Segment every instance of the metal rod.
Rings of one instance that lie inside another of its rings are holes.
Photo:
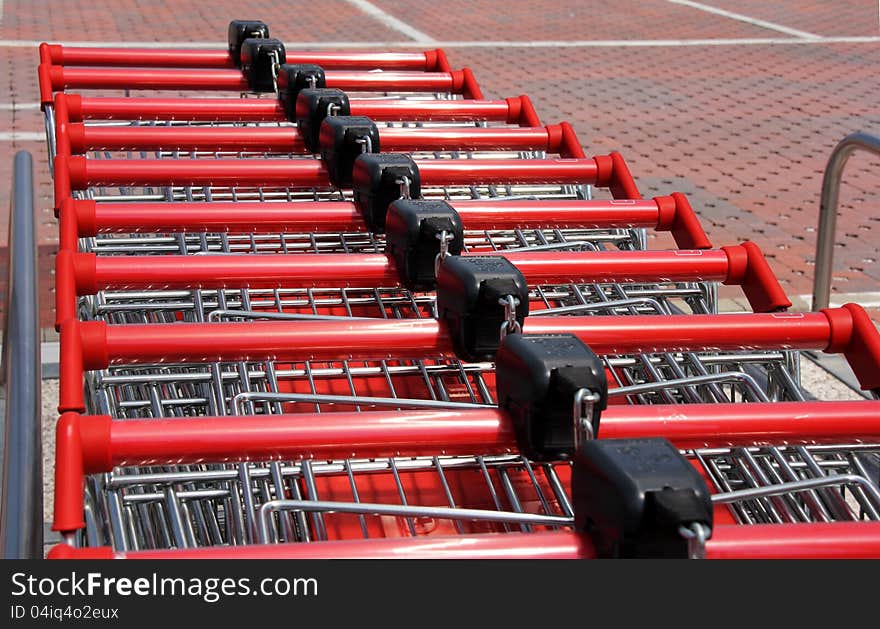
[[[9,265],[7,315],[4,333],[2,365],[6,399],[3,455],[2,504],[0,508],[0,548],[5,559],[42,558],[42,506],[41,389],[39,322],[32,156],[28,152],[22,151],[15,154],[13,170],[13,191],[9,230]]]
[[[352,503],[329,501],[277,500],[262,504],[258,512],[259,538],[261,543],[269,543],[269,519],[274,511],[339,512],[372,515],[387,515],[401,517],[424,517],[445,519],[504,522],[551,526],[558,525],[570,525],[572,519],[566,516],[560,516],[476,509],[365,503]]]
[[[812,310],[816,311],[828,307],[830,302],[831,276],[833,268],[833,260],[840,184],[843,170],[850,156],[858,149],[880,155],[880,138],[864,133],[854,133],[843,139],[833,150],[826,166],[823,178],[817,235],[812,303]]]

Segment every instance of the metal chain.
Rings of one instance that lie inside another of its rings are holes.
[[[499,299],[498,303],[504,307],[505,311],[505,320],[501,325],[500,333],[502,339],[511,333],[520,333],[522,330],[520,323],[516,320],[516,308],[520,303],[519,299],[511,295],[508,295]]]

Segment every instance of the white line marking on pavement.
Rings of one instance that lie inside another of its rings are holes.
[[[349,4],[354,6],[366,14],[380,22],[390,29],[397,31],[409,37],[418,42],[427,43],[434,41],[432,37],[387,13],[367,0],[344,0]]]
[[[728,11],[718,8],[689,0],[667,0],[668,2],[700,10],[731,19],[751,24],[760,27],[781,32],[796,37],[806,39],[817,39],[821,36],[791,28],[771,22],[754,18],[741,14]]]
[[[861,291],[863,292],[843,293],[831,293],[830,298],[830,307],[838,307],[846,303],[855,303],[867,308],[875,308],[880,307],[880,292],[872,291]],[[795,295],[792,299],[804,301],[808,308],[812,301],[812,294]]]
[[[683,39],[621,40],[546,40],[524,41],[430,41],[431,47],[450,48],[577,48],[727,46],[778,45],[835,44],[869,44],[880,43],[880,36],[831,36],[811,38],[739,38]],[[67,46],[99,48],[104,47],[118,48],[175,49],[218,49],[217,42],[131,42],[63,41],[58,43]],[[393,42],[372,41],[368,42],[286,42],[285,47],[290,50],[333,49],[424,48],[426,42],[407,41]],[[0,47],[25,48],[35,48],[42,42],[35,40],[0,40]]]
[[[39,103],[0,103],[0,111],[9,111],[32,110],[37,110],[41,107]]]
[[[44,133],[40,132],[0,132],[0,141],[7,142],[39,141],[45,140],[46,137]]]

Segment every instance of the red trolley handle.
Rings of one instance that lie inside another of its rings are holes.
[[[56,209],[70,195],[71,189],[80,190],[95,186],[253,186],[330,187],[330,180],[322,163],[317,160],[266,159],[178,160],[94,160],[79,156],[67,156],[59,150],[55,160],[55,181]],[[641,198],[621,154],[613,153],[589,158],[563,159],[517,159],[416,160],[422,186],[448,186],[542,184],[590,184],[609,188],[616,199],[636,199]]]
[[[164,232],[194,231],[227,233],[344,231],[361,232],[368,231],[361,215],[352,202],[306,202],[118,203],[97,203],[93,200],[75,200],[68,198],[61,205],[61,249],[76,250],[76,238],[96,236],[101,233]],[[681,249],[707,249],[712,247],[687,198],[680,193],[648,199],[592,200],[587,201],[569,200],[466,200],[449,202],[460,215],[466,230],[568,228],[627,228],[646,227],[670,232]]]
[[[39,48],[40,62],[60,66],[109,66],[203,68],[234,68],[235,64],[227,49],[149,49],[142,48],[81,47],[42,43]],[[301,51],[286,50],[286,61],[290,64],[316,64],[329,69],[368,70],[373,69],[423,71],[448,71],[445,53],[440,49],[417,52]]]
[[[61,250],[56,258],[56,316],[59,323],[75,315],[76,296],[95,294],[100,290],[266,288],[302,288],[335,287],[387,288],[400,285],[400,275],[392,256],[384,254],[273,254],[254,256],[228,255],[206,256],[98,256],[92,253],[77,253]],[[791,304],[760,250],[753,242],[714,250],[567,252],[542,251],[530,252],[494,252],[487,255],[502,255],[521,271],[530,286],[581,283],[650,283],[718,281],[728,285],[741,285],[755,313],[785,310]]]
[[[115,551],[110,547],[74,548],[66,544],[57,544],[48,554],[49,559],[303,559],[392,559],[396,558],[423,559],[591,559],[597,556],[589,535],[562,531],[529,533],[477,534],[443,537],[394,538],[303,543],[259,544],[240,546],[220,546],[181,550]],[[849,522],[742,525],[723,525],[714,527],[712,538],[706,541],[706,559],[859,559],[880,558],[880,521]]]
[[[109,325],[101,321],[80,322],[73,318],[61,323],[61,386],[59,411],[84,411],[83,376],[85,370],[100,370],[119,363],[171,363],[276,360],[286,361],[401,358],[454,356],[451,339],[445,325],[436,320],[268,321],[246,322]],[[809,313],[694,315],[667,315],[526,317],[524,332],[536,334],[573,333],[600,355],[692,351],[727,351],[775,349],[811,349],[844,354],[864,390],[880,390],[880,335],[864,309],[853,303]]]
[[[69,104],[69,122],[80,122],[94,119],[127,120],[162,120],[228,122],[255,122],[264,121],[287,122],[287,117],[279,99],[203,98],[139,98],[89,97],[62,93],[55,95],[56,103],[59,96],[64,96]],[[376,121],[446,121],[471,122],[484,121],[503,122],[529,127],[542,126],[528,95],[521,95],[501,100],[450,100],[360,99],[353,97],[349,99],[351,115],[369,117]]]
[[[276,460],[360,458],[395,456],[490,454],[517,452],[514,427],[506,412],[496,407],[481,409],[412,411],[308,413],[273,415],[113,421],[110,417],[64,413],[57,424],[54,530],[68,532],[83,528],[84,475],[111,471],[116,466],[167,465]],[[761,445],[771,443],[806,444],[880,440],[880,401],[806,402],[612,406],[602,412],[599,438],[667,437],[680,449]]]
[[[294,127],[192,127],[188,126],[148,127],[87,126],[82,123],[73,123],[67,126],[72,154],[84,154],[90,151],[159,151],[163,150],[190,151],[253,151],[304,154],[309,153],[299,130]],[[454,151],[544,151],[566,157],[578,157],[568,152],[563,142],[563,129],[561,125],[549,125],[545,127],[435,128],[379,128],[380,147],[383,152]]]
[[[41,96],[41,102],[44,107],[52,103],[52,94],[70,89],[183,90],[250,92],[247,80],[239,69],[137,68],[94,67],[70,67],[40,64],[38,74]],[[462,94],[469,98],[482,99],[471,71],[466,69],[440,72],[404,72],[400,71],[370,72],[355,70],[329,70],[325,71],[326,87],[354,91],[383,92],[442,92]]]

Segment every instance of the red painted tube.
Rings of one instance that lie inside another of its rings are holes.
[[[277,98],[227,98],[223,99],[163,98],[138,98],[84,97],[77,94],[67,94],[71,122],[80,122],[84,120],[165,120],[250,122],[267,121],[287,121],[283,106]]]
[[[680,449],[773,445],[873,442],[880,442],[880,401],[861,401],[752,403],[746,404],[698,404],[610,406],[602,412],[599,437],[605,439],[621,438],[666,437]]]
[[[115,232],[212,231],[236,233],[275,231],[366,231],[366,227],[354,204],[346,202],[247,203],[101,203],[71,200],[66,204],[74,210],[77,233],[83,237]],[[651,200],[535,201],[531,200],[497,201],[455,201],[451,203],[461,217],[466,229],[471,230],[562,228],[614,228],[651,227],[663,231],[672,231],[677,244],[683,249],[704,249],[712,246],[698,221],[682,220],[682,216],[693,216],[693,211],[682,195],[683,204],[672,197],[657,197]]]
[[[88,201],[72,201],[80,236],[92,236],[102,233],[198,231],[237,233],[266,232],[302,232],[321,231],[362,232],[366,230],[362,216],[353,202],[267,202],[161,203],[98,203]]]
[[[400,279],[393,258],[382,254],[273,254],[254,256],[149,256],[136,258],[63,252],[58,255],[73,255],[71,262],[78,295],[93,294],[101,290],[157,289],[315,287],[351,286],[380,288],[400,285]],[[747,244],[716,250],[572,252],[494,252],[489,255],[503,255],[523,273],[529,285],[580,283],[641,283],[719,281],[729,284],[742,284],[749,273],[737,265],[738,258],[746,256]],[[791,306],[787,299],[765,308],[764,296],[781,287],[771,273],[769,285],[752,286],[746,293],[758,312]],[[58,277],[67,271],[58,265]],[[59,280],[58,295],[63,293]]]
[[[249,417],[228,418],[190,418],[185,421],[112,421],[108,418],[95,418],[109,423],[110,451],[114,465],[145,465],[149,461],[210,462],[252,460],[276,460],[314,456],[338,459],[352,457],[354,452],[365,452],[370,456],[429,455],[442,454],[505,453],[517,450],[511,425],[497,408],[487,406],[487,410],[461,411],[403,411],[392,413],[339,413]]]
[[[675,281],[722,281],[727,279],[728,269],[728,257],[723,250],[689,250],[685,251],[619,251],[597,252],[559,252],[545,251],[501,253],[523,273],[530,285],[566,283],[598,282],[629,283]]]
[[[842,522],[718,527],[707,544],[707,558],[716,559],[873,559],[880,558],[880,522]]]
[[[96,256],[92,254],[75,254],[74,267],[79,294],[93,294],[99,290],[216,288],[337,287],[394,287],[400,284],[399,274],[393,259],[383,254],[339,254],[195,256],[155,256],[131,258],[124,256]]]
[[[164,185],[217,186],[246,186],[269,185],[307,187],[329,187],[330,183],[324,166],[316,160],[264,159],[180,160],[97,160],[74,156],[67,160],[70,174],[70,184],[73,189],[85,189],[91,186]],[[605,156],[586,159],[527,159],[417,160],[422,186],[432,186],[498,184],[602,184],[600,180],[600,163]]]
[[[91,253],[74,253],[74,249],[62,249],[56,259],[56,320],[58,325],[75,314],[76,295],[90,295],[102,290],[159,290],[176,289],[353,287],[368,288],[386,288],[400,286],[401,280],[393,257],[383,254],[295,254],[188,256],[152,256],[132,258],[123,256],[97,256]],[[728,250],[737,251],[737,246],[723,250],[650,252],[644,251],[607,252],[512,252],[503,255],[523,272],[529,285],[593,282],[613,282],[617,283],[687,281],[729,281],[731,274]]]
[[[724,351],[778,349],[805,349],[824,350],[832,344],[832,323],[824,313],[749,314],[648,316],[626,317],[605,316],[595,317],[528,317],[523,331],[535,334],[555,334],[568,332],[574,334],[601,354],[617,354],[689,351]]]
[[[55,530],[75,530],[82,527],[83,474],[107,472],[116,466],[162,465],[275,460],[365,458],[434,455],[499,454],[517,452],[515,431],[506,412],[493,406],[479,409],[308,413],[262,416],[114,421],[108,416],[93,416],[65,413],[57,424]],[[863,401],[855,402],[805,402],[636,406],[612,406],[602,413],[599,438],[623,438],[666,437],[679,448],[749,446],[767,444],[809,444],[833,442],[875,442],[880,439],[880,402]]]
[[[670,208],[674,214],[675,209],[665,202],[670,197],[659,197],[651,200],[595,200],[585,201],[563,200],[458,200],[449,202],[459,214],[466,228],[470,230],[484,230],[507,229],[512,227],[535,228],[552,226],[562,228],[656,227],[663,230],[670,222],[666,213]]]
[[[598,183],[600,176],[599,158],[582,159],[511,160],[499,159],[447,160],[431,160],[417,161],[422,186],[501,184],[593,184]]]
[[[212,68],[231,68],[235,67],[227,49],[155,49],[78,47],[58,45],[48,45],[49,59],[53,65],[66,66],[118,66]]]
[[[323,321],[109,325],[101,321],[82,322],[70,317],[61,323],[61,385],[59,411],[84,411],[82,382],[84,370],[104,369],[112,363],[215,362],[263,360],[320,360],[405,358],[453,356],[452,344],[444,325],[434,320]],[[637,316],[549,317],[529,317],[524,327],[525,333],[544,334],[573,333],[600,354],[623,354],[686,351],[724,351],[772,349],[811,349],[843,354],[864,390],[880,390],[880,335],[865,311],[854,303],[816,313]]]
[[[219,99],[83,97],[72,93],[68,97],[71,123],[91,119],[148,120],[217,121],[287,121],[283,107],[277,98],[231,98]],[[520,97],[503,100],[369,100],[350,98],[351,115],[366,116],[378,121],[488,121],[520,123],[521,106]],[[538,124],[523,124],[523,126],[542,126]]]
[[[395,559],[595,559],[595,549],[588,535],[573,532],[555,531],[532,533],[478,534],[444,537],[413,537],[321,542],[209,547],[195,549],[115,552],[109,547],[76,549],[63,544],[56,545],[49,554],[50,559],[102,558],[143,559]],[[745,525],[726,525],[714,527],[712,538],[706,542],[706,559],[880,559],[880,522],[847,522]]]
[[[103,368],[112,363],[128,363],[260,360],[264,359],[289,360],[391,357],[392,352],[401,358],[451,354],[451,344],[444,325],[435,320],[353,321],[323,321],[109,325],[102,322],[80,323],[85,361],[93,369]],[[573,333],[600,354],[618,354],[687,351],[716,351],[774,349],[806,349],[839,351],[850,342],[852,319],[838,308],[816,313],[766,314],[678,315],[528,317],[524,327],[525,333],[540,334]]]
[[[524,127],[504,128],[470,128],[454,129],[394,128],[380,129],[380,144],[382,151],[403,152],[456,150],[463,151],[473,150],[544,151],[558,153],[560,149],[560,127],[556,125],[545,127],[528,128]]]
[[[85,189],[91,186],[115,186],[138,185],[243,186],[269,185],[303,187],[331,187],[328,175],[321,162],[317,160],[268,159],[264,160],[231,159],[213,160],[94,160],[79,156],[69,158],[70,185],[75,189]]]
[[[47,557],[54,560],[73,559],[232,559],[331,558],[482,559],[583,559],[596,557],[589,536],[564,532],[532,533],[478,534],[448,537],[394,538],[324,542],[303,544],[257,544],[233,547],[206,547],[197,549],[118,552],[109,547],[75,548],[65,544],[58,544],[49,551]]]
[[[82,417],[81,422],[105,422],[109,441],[105,446],[95,443],[83,453],[88,469],[107,459],[105,447],[113,466],[313,458],[327,459],[490,453],[517,452],[514,429],[505,411],[492,406],[481,409],[454,411],[381,411],[236,417],[207,417],[186,419],[113,421],[108,417]],[[599,437],[603,439],[665,437],[681,448],[744,446],[787,443],[794,444],[880,442],[880,401],[839,402],[794,402],[739,404],[704,404],[612,406],[602,413]]]
[[[395,121],[399,120],[414,121],[494,121],[527,126],[542,126],[538,124],[529,124],[520,120],[520,97],[503,100],[427,100],[423,101],[403,100],[359,100],[355,98],[350,99],[351,114],[366,116],[377,121]]]
[[[199,90],[222,90],[238,92],[250,92],[247,81],[238,69],[208,70],[172,68],[149,69],[145,68],[68,67],[60,66],[51,66],[48,72],[53,91],[63,91],[69,89],[150,89]]]
[[[234,151],[260,151],[280,153],[308,153],[297,128],[288,127],[253,128],[233,127],[125,127],[87,126],[81,123],[73,123],[68,128],[72,152],[81,154],[94,150],[124,151],[129,150]],[[496,150],[525,151],[541,150],[559,152],[559,125],[545,128],[462,128],[456,129],[394,128],[381,128],[379,132],[381,151],[388,152]]]
[[[303,154],[307,152],[299,131],[291,127],[197,127],[187,126],[165,127],[134,127],[88,126],[81,123],[72,123],[68,128],[72,154],[82,154],[96,150],[119,151],[149,151],[168,150],[191,151],[256,151],[278,153],[296,153]]]
[[[438,66],[438,50],[432,50],[421,52],[369,52],[347,51],[288,51],[286,53],[286,63],[291,64],[316,64],[326,69],[368,70],[373,69],[421,71],[449,71]]]
[[[49,60],[55,65],[170,67],[209,68],[233,68],[234,64],[226,49],[169,49],[101,48],[48,45]],[[424,71],[434,69],[437,51],[413,52],[338,52],[292,51],[287,50],[286,62],[292,64],[317,64],[324,68],[343,69],[384,69]]]
[[[389,358],[410,354],[414,356],[437,355],[451,355],[452,350],[448,335],[439,333],[438,322],[430,320],[397,320],[392,322],[359,320],[337,321],[298,321],[293,325],[286,325],[282,322],[250,322],[245,324],[223,323],[201,325],[187,324],[162,326],[144,325],[104,326],[106,355],[92,353],[101,347],[84,348],[87,356],[102,361],[105,355],[110,361],[132,359],[137,362],[159,362],[181,360],[218,361],[235,354],[231,360],[247,360],[260,356],[282,360],[315,359],[335,359],[341,355],[353,358]],[[85,328],[94,322],[81,324]],[[403,341],[403,348],[396,344]],[[271,323],[283,323],[277,327]],[[148,336],[159,333],[159,337]]]
[[[246,80],[239,69],[131,68],[83,67],[51,66],[47,72],[53,90],[62,91],[69,89],[144,89],[209,90],[243,92],[250,91]],[[325,74],[327,87],[356,91],[395,91],[460,92],[464,84],[463,71],[439,72],[368,72],[352,70],[327,70]]]

